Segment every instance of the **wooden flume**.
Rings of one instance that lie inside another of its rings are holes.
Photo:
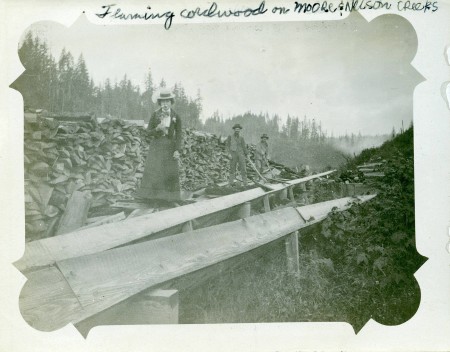
[[[23,316],[30,325],[39,330],[52,331],[63,327],[69,323],[77,323],[122,301],[146,289],[203,268],[210,266],[268,243],[323,220],[332,209],[344,210],[355,202],[366,202],[375,196],[350,197],[297,208],[289,207],[268,212],[243,219],[136,244],[57,261],[52,266],[31,272],[20,296],[20,309]]]
[[[253,201],[263,197],[269,193],[260,188],[256,188],[245,191],[217,198],[203,201],[155,213],[135,217],[122,221],[89,228],[82,228],[70,233],[26,243],[24,256],[13,265],[23,272],[54,264],[57,261],[90,254],[109,249],[153,235],[193,220],[207,216],[215,217],[217,213],[234,207],[249,201]],[[335,170],[289,181],[282,184],[270,184],[273,193],[287,187],[306,182],[310,180],[330,174]]]

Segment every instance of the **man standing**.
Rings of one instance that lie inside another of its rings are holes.
[[[248,151],[244,139],[240,134],[242,128],[240,124],[236,124],[233,126],[234,134],[229,136],[226,143],[227,150],[231,157],[230,166],[229,185],[233,187],[234,183],[237,163],[239,165],[239,169],[243,182],[244,187],[247,186],[246,158]]]
[[[260,141],[256,146],[254,157],[255,157],[255,165],[258,170],[261,175],[266,164],[267,166],[268,164],[269,152],[268,144],[268,140],[269,138],[267,134],[263,134]]]

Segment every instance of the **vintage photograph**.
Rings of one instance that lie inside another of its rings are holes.
[[[252,0],[245,2],[146,2],[107,3],[94,0],[31,3],[26,0],[0,1],[2,57],[0,95],[0,169],[1,287],[0,351],[190,351],[241,352],[308,351],[449,351],[450,303],[450,235],[449,72],[449,2],[385,1],[300,2]]]
[[[54,331],[72,323],[85,338],[93,327],[104,325],[252,323],[271,322],[348,322],[357,334],[371,318],[384,325],[400,325],[414,316],[421,302],[421,292],[414,274],[427,259],[415,250],[413,91],[424,78],[411,64],[418,46],[415,29],[400,15],[382,15],[369,22],[355,11],[345,19],[326,22],[281,22],[172,25],[170,32],[159,26],[100,26],[89,22],[83,14],[70,28],[53,22],[38,22],[27,28],[18,44],[18,54],[25,70],[10,86],[22,94],[24,105],[24,143],[25,255],[13,265],[28,278],[18,300],[23,319],[37,331]]]

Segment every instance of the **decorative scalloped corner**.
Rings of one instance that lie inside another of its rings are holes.
[[[371,318],[375,321],[380,324],[388,326],[396,326],[405,323],[414,317],[420,305],[421,299],[421,290],[418,282],[414,275],[409,278],[409,285],[413,286],[414,288],[410,295],[416,299],[410,304],[405,304],[402,306],[398,304],[397,299],[394,291],[392,295],[391,306],[392,311],[400,310],[398,309],[402,308],[403,313],[406,309],[409,312],[408,317],[405,317],[403,321],[399,322],[393,323],[386,318],[382,313],[376,311],[368,318],[366,323],[362,325],[358,325],[352,324],[357,335],[360,332],[368,322]],[[420,257],[422,257],[422,264],[419,265],[418,270],[429,258],[424,257],[419,254],[416,254]]]

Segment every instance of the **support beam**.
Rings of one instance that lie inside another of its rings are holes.
[[[263,198],[264,207],[264,211],[266,212],[270,212],[271,208],[270,209],[269,195],[265,195]]]
[[[288,188],[288,192],[289,198],[292,202],[295,202],[295,198],[294,196],[293,189],[294,187],[292,186]]]
[[[182,232],[186,232],[193,231],[192,221],[189,221],[185,223],[182,227]]]
[[[251,204],[250,202],[246,202],[240,206],[238,213],[238,217],[241,219],[243,219],[249,217],[251,214]]]
[[[140,293],[107,309],[92,316],[74,325],[85,338],[91,329],[96,326],[103,325],[132,325],[155,324],[178,324],[179,310],[178,290],[166,290],[159,289],[155,290],[148,290]]]
[[[283,188],[279,193],[279,198],[280,200],[284,200],[287,199],[287,188]]]
[[[287,260],[287,269],[289,273],[294,274],[299,274],[300,267],[299,266],[299,259],[298,236],[298,231],[296,231],[286,237],[285,241]]]

